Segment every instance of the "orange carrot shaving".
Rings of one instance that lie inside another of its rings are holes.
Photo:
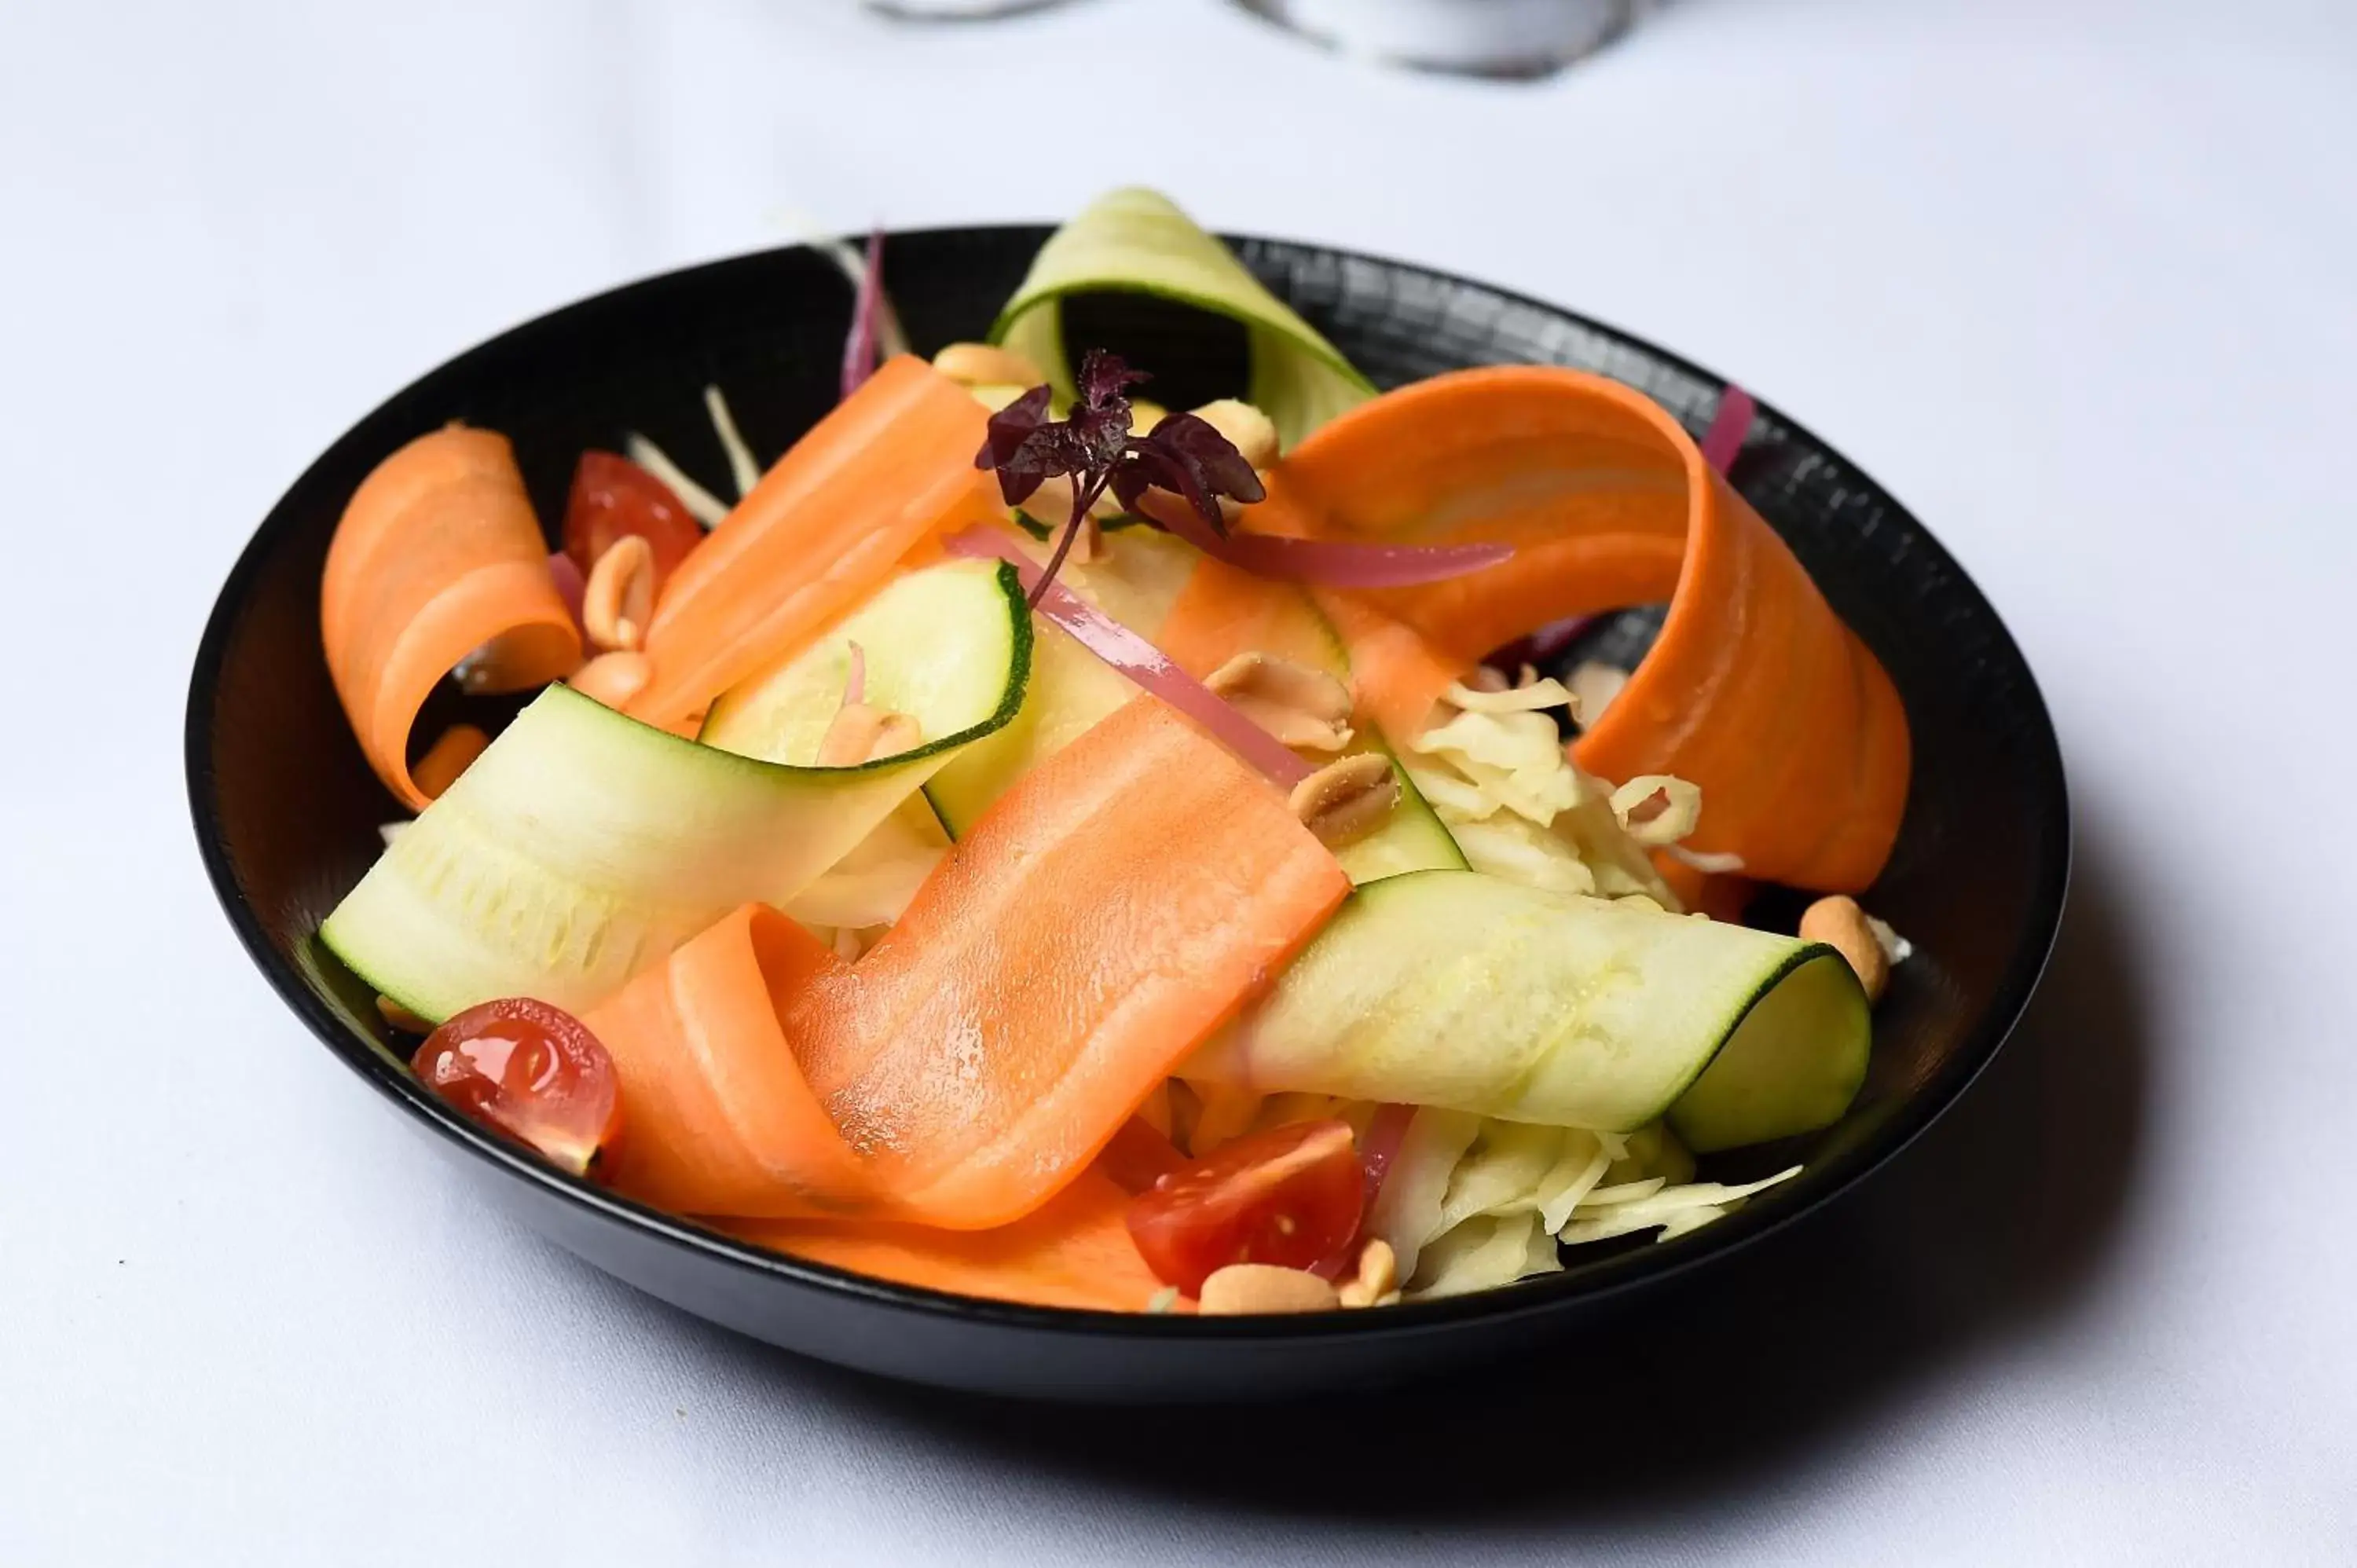
[[[1320,594],[1349,640],[1361,696],[1399,745],[1413,737],[1446,686],[1491,650],[1561,618],[1669,599],[1664,631],[1620,695],[1576,746],[1580,766],[1607,779],[1671,773],[1700,785],[1706,805],[1692,849],[1739,854],[1749,875],[1825,890],[1859,890],[1878,875],[1895,840],[1911,768],[1908,725],[1887,672],[1831,608],[1788,547],[1711,469],[1676,421],[1647,397],[1604,379],[1558,368],[1508,367],[1446,374],[1385,395],[1330,422],[1275,467],[1267,501],[1247,512],[1248,527],[1314,536],[1414,542],[1504,542],[1517,548],[1511,562],[1449,581],[1414,587]]]
[[[988,416],[965,390],[911,356],[890,360],[791,448],[666,581],[645,641],[655,676],[627,705],[631,716],[671,728],[730,686],[796,649],[883,584],[905,556],[946,528],[1002,518],[986,476],[973,467]]]
[[[776,912],[749,907],[690,943],[584,1019],[613,1055],[627,1124],[611,1167],[619,1190],[685,1212],[775,1218],[834,1215],[980,1230],[1029,1215],[1091,1161],[1173,1067],[1250,998],[1326,919],[1349,888],[1345,875],[1263,779],[1157,702],[1131,703],[1024,778],[952,851],[898,923],[854,965]]]
[[[1131,1197],[1101,1173],[1086,1170],[1042,1207],[1010,1225],[986,1230],[952,1231],[902,1224],[810,1221],[732,1221],[723,1229],[759,1246],[866,1276],[955,1294],[1062,1307],[1135,1312],[1145,1309],[1163,1287],[1136,1250],[1125,1221]]]
[[[563,677],[581,662],[578,631],[549,571],[548,553],[507,439],[494,433],[454,424],[410,442],[374,468],[348,504],[328,550],[320,597],[322,643],[339,698],[370,764],[391,790],[414,811],[425,808],[428,796],[411,777],[406,753],[415,716],[436,683],[465,660],[471,669],[470,689],[485,692],[523,690]]]

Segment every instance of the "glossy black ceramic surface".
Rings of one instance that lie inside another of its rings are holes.
[[[1705,1173],[1738,1176],[1803,1157],[1807,1174],[1675,1242],[1576,1251],[1566,1273],[1496,1293],[1375,1312],[1262,1321],[1072,1313],[980,1302],[876,1283],[753,1250],[550,1170],[469,1125],[417,1086],[391,1050],[370,992],[315,943],[317,925],[379,852],[377,824],[400,813],[364,763],[336,702],[320,651],[317,585],[340,508],[371,467],[406,440],[455,418],[511,435],[537,507],[554,531],[576,455],[640,428],[710,483],[726,472],[700,403],[705,383],[721,384],[757,453],[772,458],[831,406],[850,301],[842,277],[814,252],[795,248],[726,261],[633,285],[539,318],[467,353],[391,398],[319,457],[266,518],[224,587],[195,660],[185,739],[197,840],[229,916],[256,962],[309,1030],[473,1176],[482,1194],[595,1264],[681,1308],[795,1351],[898,1377],[1014,1394],[1115,1401],[1264,1397],[1393,1381],[1516,1350],[1624,1309],[1657,1283],[1763,1238],[1854,1183],[1898,1151],[1962,1092],[2012,1029],[2044,965],[2061,910],[2070,859],[2067,807],[2058,746],[2029,671],[1993,608],[1924,528],[1845,458],[1766,405],[1731,476],[1889,669],[1915,737],[1914,788],[1894,858],[1867,901],[1917,944],[1881,1010],[1869,1082],[1842,1124],[1796,1144],[1706,1162]],[[1717,403],[1720,378],[1579,317],[1458,278],[1311,246],[1238,241],[1251,268],[1385,386],[1467,364],[1537,360],[1598,371],[1650,392],[1699,433]],[[892,292],[920,351],[982,333],[1048,231],[1013,227],[899,234],[888,245]],[[1076,326],[1165,373],[1152,395],[1178,406],[1240,389],[1241,347],[1212,332],[1176,335],[1114,312]]]

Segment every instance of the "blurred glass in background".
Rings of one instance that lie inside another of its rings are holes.
[[[1545,75],[1601,48],[1625,30],[1652,0],[1231,0],[1248,11],[1340,52],[1410,68],[1501,78],[1527,78]],[[974,20],[1040,9],[1066,0],[864,0],[872,12],[908,20]]]
[[[1628,28],[1643,0],[1235,0],[1235,4],[1339,50],[1410,68],[1504,78],[1543,76],[1598,49]]]

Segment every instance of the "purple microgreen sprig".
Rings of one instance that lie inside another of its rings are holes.
[[[1265,498],[1263,485],[1243,455],[1209,423],[1192,414],[1170,414],[1146,434],[1131,434],[1133,410],[1128,390],[1150,379],[1110,352],[1093,349],[1083,359],[1077,379],[1078,396],[1065,420],[1050,418],[1050,388],[1039,385],[992,415],[974,467],[996,473],[1001,495],[1009,506],[1019,506],[1051,478],[1067,478],[1072,492],[1072,509],[1029,600],[1034,608],[1056,577],[1093,505],[1110,489],[1125,510],[1157,521],[1140,510],[1141,499],[1151,489],[1165,489],[1180,498],[1216,536],[1225,534],[1220,502],[1224,498],[1250,504]]]

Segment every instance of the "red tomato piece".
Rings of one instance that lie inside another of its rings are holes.
[[[553,1163],[575,1174],[586,1174],[619,1131],[619,1112],[615,1071],[606,1048],[576,1018],[552,1005],[525,997],[490,1001],[456,1015],[432,1032],[413,1057],[412,1069],[425,1084],[469,1118],[531,1146]]]
[[[1181,1168],[1188,1162],[1170,1139],[1140,1116],[1133,1115],[1115,1133],[1098,1155],[1097,1167],[1125,1191],[1135,1195],[1147,1190],[1160,1178]]]
[[[1351,1243],[1360,1224],[1365,1182],[1350,1124],[1338,1119],[1286,1125],[1222,1145],[1210,1155],[1163,1176],[1131,1203],[1128,1227],[1142,1256],[1158,1277],[1193,1295],[1218,1268],[1244,1262],[1308,1269],[1332,1259]]]
[[[630,533],[646,538],[652,552],[655,583],[658,592],[674,568],[705,538],[705,531],[667,486],[637,464],[609,452],[588,450],[581,456],[568,499],[564,532],[564,550],[586,578],[597,560],[617,539]]]

